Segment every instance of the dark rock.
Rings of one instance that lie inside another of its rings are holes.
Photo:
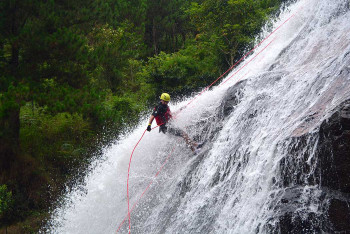
[[[306,222],[299,217],[294,217],[291,213],[287,213],[280,218],[278,226],[278,233],[289,233],[293,234],[306,233],[314,233],[314,231],[311,226],[310,222]],[[309,220],[312,218],[308,217]]]
[[[317,141],[316,135],[312,134],[308,134],[298,137],[293,137],[284,143],[285,144],[284,148],[287,148],[287,157],[281,159],[280,163],[281,171],[281,175],[283,187],[288,187],[298,185],[305,185],[306,182],[309,185],[315,185],[319,183],[319,174],[317,170],[313,173],[311,173],[312,168],[310,167],[315,163],[316,157],[310,158],[313,148]]]
[[[320,130],[320,136],[318,150],[319,157],[321,165],[320,165],[322,181],[321,179],[321,185],[350,194],[350,99],[342,104],[336,112],[327,120],[322,123]]]
[[[243,91],[242,91],[245,86],[247,81],[245,80],[238,82],[237,84],[229,88],[226,93],[226,97],[224,98],[222,103],[220,107],[222,115],[222,117],[226,117],[232,112],[239,102],[242,97],[243,93]]]
[[[281,217],[279,224],[279,233],[286,233],[297,234],[304,233],[302,234],[313,233],[321,233],[320,227],[318,226],[319,224],[319,220],[316,215],[315,213],[310,213],[306,215],[308,216],[303,218],[300,216],[296,216],[291,213],[286,213],[285,215]]]
[[[332,199],[331,201],[330,199],[328,214],[331,223],[333,227],[335,232],[350,233],[350,209],[349,202],[340,200],[338,199]]]
[[[287,188],[281,191],[280,198],[276,202],[277,205],[274,208],[276,216],[271,219],[274,220],[278,219],[276,224],[275,221],[269,222],[264,226],[268,233],[317,233],[321,231],[323,226],[322,221],[323,219],[321,215],[314,212],[307,212],[302,209],[303,205],[303,197],[304,187],[300,186],[295,187]]]
[[[280,160],[281,174],[281,181],[275,185],[281,187],[282,194],[276,202],[275,208],[277,223],[267,223],[266,228],[272,233],[350,233],[350,99],[340,105],[334,110],[332,115],[320,125],[319,132],[313,133],[308,133],[302,136],[292,138],[283,143],[283,148],[287,148],[288,156]],[[309,187],[309,201],[316,201],[319,207],[317,212],[305,210],[302,212],[305,201],[305,193],[304,188]],[[315,191],[322,191],[322,194],[317,196],[310,190],[310,186],[314,186]],[[304,199],[300,199],[303,193]]]
[[[222,120],[226,117],[233,111],[240,101],[243,95],[243,89],[245,86],[247,81],[243,80],[231,87],[227,90],[223,99],[220,105],[215,113],[218,113],[215,115],[213,115],[212,112],[204,113],[201,121],[197,122],[195,126],[194,126],[196,134],[193,139],[197,141],[202,141],[205,139],[208,141],[212,141],[222,128]]]

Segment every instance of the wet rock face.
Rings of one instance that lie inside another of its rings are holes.
[[[265,225],[267,233],[350,233],[350,99],[337,107],[331,116],[320,125],[319,132],[311,132],[298,137],[293,137],[283,143],[288,155],[280,161],[281,175],[281,180],[279,186],[283,188],[275,203],[275,217],[271,217],[273,221]],[[217,119],[225,119],[232,113],[241,100],[246,82],[242,81],[229,89],[219,109]],[[311,211],[304,208],[311,204],[305,204],[305,199],[319,207],[318,210]]]
[[[323,220],[321,216],[314,212],[304,212],[303,207],[304,186],[296,186],[294,187],[287,188],[283,191],[281,191],[282,195],[280,201],[276,201],[277,204],[275,208],[275,211],[278,217],[278,222],[274,225],[267,224],[267,233],[293,233],[297,234],[302,233],[321,233]]]
[[[334,198],[329,201],[328,215],[330,220],[330,224],[332,225],[333,229],[333,231],[346,233],[350,233],[350,203],[346,201]]]
[[[287,146],[289,156],[283,159],[280,164],[282,181],[280,186],[284,189],[284,193],[279,201],[277,201],[276,212],[280,214],[277,223],[271,232],[282,233],[312,233],[316,232],[339,233],[350,233],[350,99],[340,105],[329,118],[322,123],[318,133],[310,133],[303,136],[290,139]],[[305,186],[314,186],[316,192],[321,190],[321,194],[316,195],[311,193],[310,198],[316,200],[319,206],[318,212],[297,212],[303,205],[298,203],[301,196],[301,188],[305,188]],[[315,155],[310,158],[310,153],[314,145],[316,145]],[[318,142],[314,140],[318,138]]]
[[[231,113],[240,101],[243,95],[243,89],[245,86],[247,81],[245,80],[238,82],[237,84],[229,88],[226,93],[226,97],[224,98],[222,103],[221,106],[221,111],[219,111],[219,116],[221,113],[221,117],[225,118],[226,117]]]
[[[235,108],[239,103],[243,95],[243,90],[247,82],[246,80],[243,80],[231,87],[226,91],[225,96],[220,106],[219,106],[215,116],[211,116],[211,121],[207,121],[199,122],[196,124],[197,129],[202,128],[198,135],[193,137],[196,140],[201,140],[204,135],[207,142],[212,142],[213,140],[222,128],[221,122],[233,112]],[[198,165],[202,162],[202,160],[205,155],[201,155],[199,158],[198,155],[191,166],[190,174],[188,173],[184,180],[179,183],[178,185],[180,189],[180,194],[182,197],[191,189],[191,185],[193,178],[193,176],[197,170]],[[219,170],[214,177],[212,184],[213,187],[221,180]],[[228,172],[223,174],[225,176]],[[213,114],[209,113],[211,115]]]
[[[320,131],[320,137],[318,151],[318,156],[320,160],[321,186],[326,187],[334,191],[339,191],[342,195],[339,199],[334,197],[328,200],[329,205],[327,215],[329,217],[329,221],[335,232],[346,233],[350,233],[350,99],[340,106],[339,110],[334,113],[328,120],[322,123]]]
[[[342,105],[338,111],[333,114],[330,118],[321,125],[320,134],[320,139],[318,151],[319,157],[321,161],[321,177],[322,175],[321,185],[346,193],[350,193],[350,100]]]

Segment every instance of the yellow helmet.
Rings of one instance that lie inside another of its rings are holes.
[[[162,93],[160,97],[161,100],[168,102],[170,101],[170,95],[167,93]]]

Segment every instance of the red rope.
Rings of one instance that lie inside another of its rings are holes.
[[[239,63],[251,53],[259,46],[278,30],[293,17],[296,15],[292,13],[292,15],[273,31],[257,45],[247,53],[238,61],[233,65],[225,72],[213,82],[193,98],[190,102],[186,104],[186,108],[188,106],[203,93],[206,91],[219,80],[226,74],[230,71]],[[137,201],[133,206],[131,210],[130,211],[129,192],[129,182],[130,168],[133,155],[136,148],[144,136],[146,131],[146,129],[143,133],[143,134],[135,146],[130,157],[128,170],[127,187],[127,194],[128,212],[127,217],[128,215],[129,225],[129,233],[131,233],[131,218],[130,216],[131,212],[137,204],[138,202],[146,192],[149,188],[153,182],[153,181],[150,183]],[[247,63],[243,66],[229,78],[224,82],[222,84],[226,83],[229,80],[253,60],[271,44],[274,40],[273,40],[265,46],[262,50]],[[155,177],[157,177],[160,172],[167,161],[171,154],[170,154],[165,162],[157,173]],[[126,218],[124,218],[117,231],[118,232],[125,221]],[[155,126],[157,127],[151,128],[154,129],[160,126]],[[181,109],[180,112],[182,111]]]
[[[275,40],[275,38],[265,46],[260,52],[255,55],[252,59],[239,69],[231,76],[222,83],[219,85],[222,85],[226,83],[228,81],[240,71],[252,61],[261,53]]]
[[[119,226],[117,231],[115,232],[119,233],[118,232],[121,228],[125,221],[128,216],[130,220],[130,215],[130,214],[139,202],[143,196],[147,191],[153,183],[158,175],[159,175],[161,171],[174,151],[176,145],[175,143],[171,151],[168,155],[166,159],[163,164],[162,164],[160,168],[155,175],[153,179],[148,185],[136,202],[133,205],[130,211],[128,209],[128,213],[123,220]],[[129,222],[129,233],[130,231],[130,221]],[[156,128],[159,126],[155,127]],[[142,139],[143,135],[141,138]],[[129,201],[128,204],[129,206]]]
[[[132,152],[129,162],[128,170],[127,183],[127,193],[128,209],[129,225],[129,232],[130,234],[131,227],[131,223],[129,207],[129,178],[131,162],[132,161],[132,157],[136,148],[144,136],[146,132],[146,130],[145,130],[142,135],[141,137],[135,146]]]

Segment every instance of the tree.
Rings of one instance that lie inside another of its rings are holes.
[[[7,213],[13,204],[12,193],[13,192],[8,191],[6,185],[0,185],[0,220],[3,220],[6,225],[7,223],[7,218],[5,217]]]
[[[158,90],[166,90],[174,95],[174,96],[186,94],[200,87],[205,87],[219,75],[218,62],[218,55],[212,47],[216,47],[214,43],[197,44],[193,41],[188,41],[185,48],[177,52],[169,54],[162,52],[158,55],[151,58],[138,75],[139,79],[143,78],[149,82],[153,87],[155,93]]]
[[[198,33],[197,38],[201,41],[215,41],[217,46],[226,62],[227,66],[232,66],[237,59],[242,55],[248,46],[251,46],[256,36],[267,19],[267,16],[276,9],[278,0],[203,0],[205,1],[192,2],[191,7],[186,11],[190,18],[192,24],[196,29]]]
[[[87,10],[91,1],[58,1],[5,0],[0,2],[0,35],[0,64],[1,68],[0,81],[0,168],[8,168],[19,150],[19,137],[20,123],[19,119],[20,107],[28,101],[34,101],[43,106],[53,99],[59,103],[61,91],[57,88],[60,84],[66,89],[78,89],[88,83],[88,52],[85,39],[80,33],[88,21]],[[56,92],[55,94],[49,92]]]
[[[184,12],[189,2],[185,0],[153,0],[148,2],[146,17],[145,34],[145,42],[148,46],[148,47],[153,49],[152,55],[158,55],[161,51],[166,52],[174,52],[181,48],[184,44],[186,39],[187,34],[189,33],[189,29],[186,25],[187,16]]]

